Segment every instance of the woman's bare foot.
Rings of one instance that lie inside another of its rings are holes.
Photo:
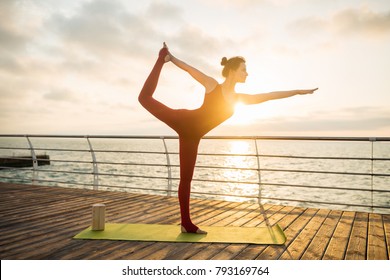
[[[207,232],[202,230],[198,228],[196,231],[197,232],[192,232],[190,233],[201,234],[207,234]],[[188,233],[186,229],[182,226],[181,227],[181,232],[184,233]]]
[[[165,55],[164,58],[164,62],[169,62],[171,59],[171,55],[168,49],[168,47],[164,41],[163,43],[163,47],[160,52],[160,55]]]

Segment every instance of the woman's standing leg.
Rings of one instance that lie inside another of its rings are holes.
[[[200,139],[190,139],[179,137],[180,151],[180,181],[179,186],[178,193],[181,215],[181,223],[183,232],[196,233],[206,233],[193,224],[190,217],[190,203],[191,183],[193,176],[197,155]]]

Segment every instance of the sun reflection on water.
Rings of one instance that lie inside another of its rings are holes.
[[[228,192],[243,195],[253,195],[256,188],[257,190],[257,186],[253,184],[248,184],[248,182],[252,182],[256,181],[257,175],[256,171],[252,170],[246,170],[244,169],[254,168],[255,161],[255,157],[253,157],[253,148],[250,141],[237,140],[235,141],[230,141],[229,146],[229,152],[227,152],[231,155],[225,157],[224,167],[225,166],[233,169],[224,169],[222,173],[223,180],[239,183],[227,183]]]

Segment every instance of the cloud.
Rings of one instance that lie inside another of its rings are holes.
[[[390,11],[380,12],[376,12],[366,7],[362,7],[360,8],[351,8],[342,10],[327,18],[323,17],[315,16],[306,17],[298,19],[292,22],[287,26],[287,30],[295,36],[306,38],[328,39],[329,40],[334,39],[335,37],[343,39],[347,36],[356,36],[360,38],[382,38],[390,35]]]
[[[342,35],[347,34],[353,34],[373,36],[381,36],[390,34],[390,11],[380,12],[375,12],[367,8],[362,8],[358,9],[350,8],[352,9],[347,9],[340,12],[333,16],[331,24],[334,30]]]
[[[60,39],[66,48],[71,48],[85,54],[108,57],[120,53],[140,51],[143,49],[137,49],[137,37],[152,32],[146,21],[141,18],[131,14],[119,2],[105,1],[100,0],[86,3],[82,6],[71,16],[67,16],[60,14],[54,15],[51,20],[51,24],[53,31],[60,35]]]
[[[322,36],[323,32],[327,31],[328,25],[329,23],[325,20],[323,18],[311,16],[312,17],[306,17],[298,19],[291,23],[287,26],[288,31],[289,31],[295,35],[302,37],[312,36]]]
[[[390,124],[390,111],[388,108],[380,107],[373,107],[367,106],[365,107],[354,107],[346,108],[336,111],[320,111],[312,113],[311,116],[307,117],[296,118],[289,122],[285,123],[289,125],[284,127],[285,130],[292,129],[315,130],[335,131],[350,130],[360,131],[375,130],[379,130],[389,128]]]
[[[218,39],[208,34],[196,27],[188,25],[190,26],[185,26],[176,34],[172,35],[171,39],[174,44],[171,49],[173,54],[180,57],[199,68],[211,75],[216,75],[215,66],[219,64],[219,59],[225,55],[221,55],[221,50],[226,50],[228,45],[231,45],[228,39]],[[215,57],[215,61],[211,59]]]
[[[27,35],[7,29],[5,26],[0,23],[0,49],[3,51],[15,51],[15,49],[23,49],[27,43],[29,39]]]
[[[34,39],[34,34],[42,27],[43,17],[33,9],[33,3],[28,1],[14,0],[2,0],[0,3],[0,52],[2,51],[8,54],[23,50],[27,47],[30,42]]]
[[[68,52],[70,47],[74,52],[78,52],[86,55],[98,57],[101,59],[107,59],[120,56],[134,59],[147,58],[151,52],[156,52],[156,42],[159,46],[167,38],[172,37],[172,34],[167,32],[166,24],[177,27],[181,27],[181,23],[185,24],[182,18],[181,8],[172,4],[157,2],[153,2],[144,10],[136,13],[125,2],[102,0],[88,1],[76,9],[70,16],[58,13],[51,16],[50,25],[53,33],[58,34],[58,38],[62,43]]]
[[[25,49],[28,43],[31,38],[31,34],[27,33],[24,28],[22,28],[18,22],[21,18],[21,13],[17,10],[16,6],[16,2],[8,1],[0,1],[0,70],[10,67],[14,70],[20,70],[18,63],[16,63],[12,57],[15,52],[19,53]]]
[[[49,92],[43,95],[43,99],[59,102],[74,102],[79,101],[79,99],[75,97],[73,93],[69,91],[61,89],[56,89],[54,90]]]
[[[151,3],[146,12],[146,16],[147,16],[152,19],[158,21],[168,21],[173,22],[177,24],[183,21],[182,16],[182,11],[179,7],[169,3],[163,2],[155,2]]]

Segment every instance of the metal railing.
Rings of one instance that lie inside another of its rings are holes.
[[[193,195],[212,198],[225,197],[252,200],[261,199],[266,202],[281,204],[356,210],[385,213],[390,213],[390,137],[379,137],[375,138],[361,137],[241,137],[234,136],[216,137],[210,136],[203,139],[213,141],[242,141],[253,144],[253,151],[240,152],[200,151],[198,156],[209,160],[197,163],[196,169],[205,171],[199,176],[195,176],[193,182],[200,185],[217,184],[224,186],[244,186],[241,192],[223,192],[221,188],[212,191],[208,188],[202,187],[192,190]],[[172,141],[177,143],[177,136],[126,136],[36,135],[2,134],[0,138],[0,152],[5,155],[1,158],[11,158],[10,152],[29,153],[28,157],[17,157],[21,160],[32,161],[32,167],[19,169],[0,166],[0,181],[7,182],[75,186],[95,189],[114,190],[120,189],[128,191],[152,193],[164,193],[169,196],[178,191],[173,188],[173,182],[179,180],[178,171],[179,167],[177,146],[170,148],[167,142]],[[262,151],[262,144],[272,141],[290,141],[317,143],[365,143],[369,145],[366,156],[347,156],[267,153]],[[108,141],[120,140],[127,141],[154,141],[153,146],[162,145],[160,150],[106,148],[109,143],[105,147],[92,141]],[[352,171],[348,170],[307,168],[311,163],[326,162],[331,161],[333,165],[367,166],[363,171]],[[241,158],[248,161],[253,160],[252,164],[221,165],[221,158]],[[37,155],[42,152],[49,153],[51,166],[38,166]],[[331,176],[343,178],[344,186],[340,187],[334,183],[321,184]],[[376,156],[374,152],[376,143],[385,143],[381,156]],[[124,155],[132,160],[124,162],[114,159],[120,155]],[[214,172],[235,172],[235,176],[221,176]],[[79,140],[71,147],[66,147],[70,139]],[[60,143],[43,143],[53,139],[63,141]],[[315,176],[314,184],[306,181]],[[245,173],[250,174],[244,178],[236,178]],[[286,166],[297,168],[285,168],[283,161],[289,161]],[[269,163],[278,162],[276,168]],[[134,180],[147,180],[141,184]],[[25,139],[28,145],[21,146]],[[345,185],[347,180],[354,181]],[[42,143],[34,144],[39,139]],[[252,193],[245,192],[251,188]],[[305,169],[297,167],[303,165]],[[119,184],[122,180],[124,184]]]

